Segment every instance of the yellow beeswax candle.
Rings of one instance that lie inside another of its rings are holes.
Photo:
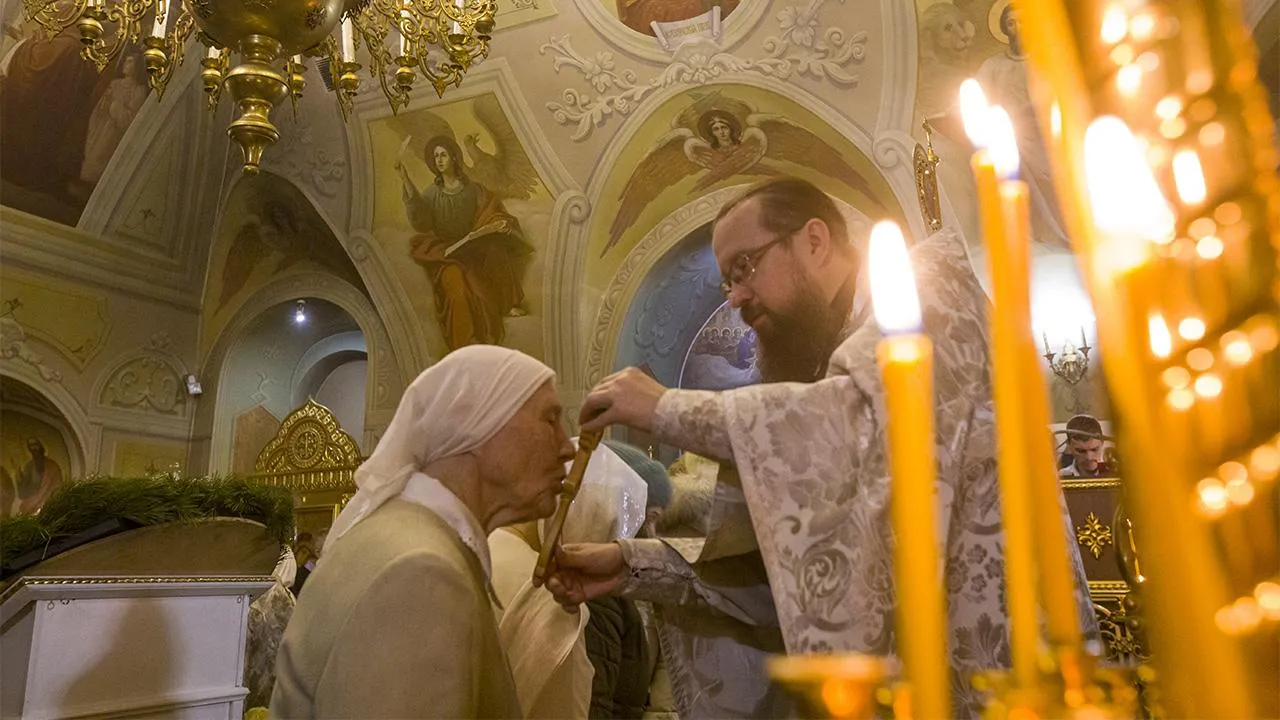
[[[991,374],[997,415],[998,468],[1004,538],[1006,596],[1011,628],[1010,637],[1014,681],[1021,690],[1031,690],[1039,685],[1038,659],[1039,637],[1034,537],[1026,443],[1023,438],[1027,425],[1021,402],[1020,370],[1022,366],[1017,349],[1015,314],[1010,306],[1010,274],[1007,267],[1009,243],[1006,234],[996,168],[986,146],[990,130],[989,109],[975,80],[967,80],[961,88],[961,101],[966,130],[978,149],[970,161],[978,192],[980,215],[990,270],[994,301],[990,317],[992,348]]]
[[[876,349],[887,409],[887,441],[891,479],[891,514],[895,537],[895,580],[898,607],[897,620],[898,652],[904,663],[912,716],[918,718],[946,718],[951,717],[945,606],[938,550],[935,491],[936,477],[931,343],[923,333],[918,296],[901,230],[892,222],[880,222],[873,229],[870,242],[871,291],[875,314],[884,336]]]

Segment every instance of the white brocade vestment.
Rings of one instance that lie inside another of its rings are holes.
[[[812,384],[785,383],[753,386],[720,393],[674,390],[665,393],[655,413],[654,431],[661,441],[734,463],[738,473],[721,472],[704,547],[691,547],[680,541],[623,541],[623,550],[632,571],[621,592],[629,597],[712,612],[718,619],[765,630],[776,624],[788,653],[855,652],[880,655],[894,654],[893,534],[889,504],[890,483],[885,451],[885,405],[875,352],[882,335],[874,322],[855,323],[855,328],[832,355],[827,378]],[[946,229],[914,247],[911,254],[923,311],[924,329],[934,346],[935,419],[940,543],[943,550],[953,697],[957,716],[976,715],[981,703],[969,681],[975,671],[1009,666],[1001,512],[996,471],[994,411],[988,374],[987,301],[956,233]],[[1071,542],[1081,619],[1088,635],[1097,633],[1076,544]],[[722,659],[694,654],[685,674],[673,669],[673,684],[690,677],[705,685]],[[749,571],[753,556],[767,574],[767,583]],[[755,714],[769,713],[763,699]],[[1070,532],[1064,502],[1064,532]]]

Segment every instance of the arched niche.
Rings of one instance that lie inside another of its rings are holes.
[[[222,396],[228,361],[233,349],[251,327],[273,309],[287,322],[298,299],[305,298],[309,304],[321,302],[330,304],[349,316],[356,327],[344,327],[331,334],[336,335],[357,331],[364,341],[367,360],[365,407],[362,445],[371,448],[392,416],[404,385],[386,330],[377,311],[367,297],[356,288],[340,279],[323,273],[300,273],[289,275],[258,290],[244,302],[208,352],[201,366],[201,377],[207,384],[205,388],[206,400],[200,403],[194,424],[191,465],[222,471],[231,466],[231,425]],[[292,393],[293,374],[287,383]],[[276,416],[277,424],[286,412]]]
[[[16,512],[33,512],[39,508],[50,492],[71,479],[84,476],[86,469],[84,445],[70,418],[60,408],[60,403],[31,385],[4,372],[0,377],[0,517],[7,517]],[[85,418],[81,415],[77,418],[83,423]]]

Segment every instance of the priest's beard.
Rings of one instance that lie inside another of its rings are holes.
[[[840,332],[847,318],[822,297],[817,287],[804,278],[797,278],[799,291],[791,306],[779,311],[763,310],[771,319],[766,330],[758,331],[758,363],[762,379],[765,383],[786,382],[815,382],[825,375],[830,356],[837,346]]]

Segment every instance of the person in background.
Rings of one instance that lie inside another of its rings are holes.
[[[422,373],[407,389],[392,420],[371,456],[355,471],[358,490],[332,526],[319,563],[306,584],[314,589],[298,602],[278,653],[271,715],[283,718],[490,718],[523,716],[492,608],[491,559],[486,538],[494,529],[552,515],[574,449],[567,436],[551,368],[524,354],[502,347],[478,345],[456,350]]]
[[[1066,426],[1067,448],[1071,462],[1060,470],[1060,477],[1109,477],[1115,474],[1114,468],[1104,460],[1104,434],[1098,419],[1088,415],[1076,415],[1069,420]]]
[[[290,592],[298,568],[293,550],[286,545],[272,574],[273,584],[267,591],[253,600],[249,606],[244,679],[248,693],[245,698],[246,720],[265,720],[268,716],[267,709],[275,682],[275,661],[282,638],[296,604],[295,596]]]
[[[663,660],[659,623],[650,604],[613,596],[605,596],[588,601],[589,619],[586,631],[587,651],[595,671],[592,689],[591,718],[634,718],[668,715],[674,712],[674,700]],[[656,537],[655,528],[671,499],[672,486],[665,468],[638,448],[621,442],[606,439],[602,442],[644,480],[647,489],[644,523],[635,537]]]
[[[295,597],[299,595],[306,581],[315,567],[319,560],[320,552],[329,530],[325,529],[313,537],[311,533],[303,533],[299,535],[297,544],[298,550],[296,555],[297,569],[295,578],[290,589]]]

